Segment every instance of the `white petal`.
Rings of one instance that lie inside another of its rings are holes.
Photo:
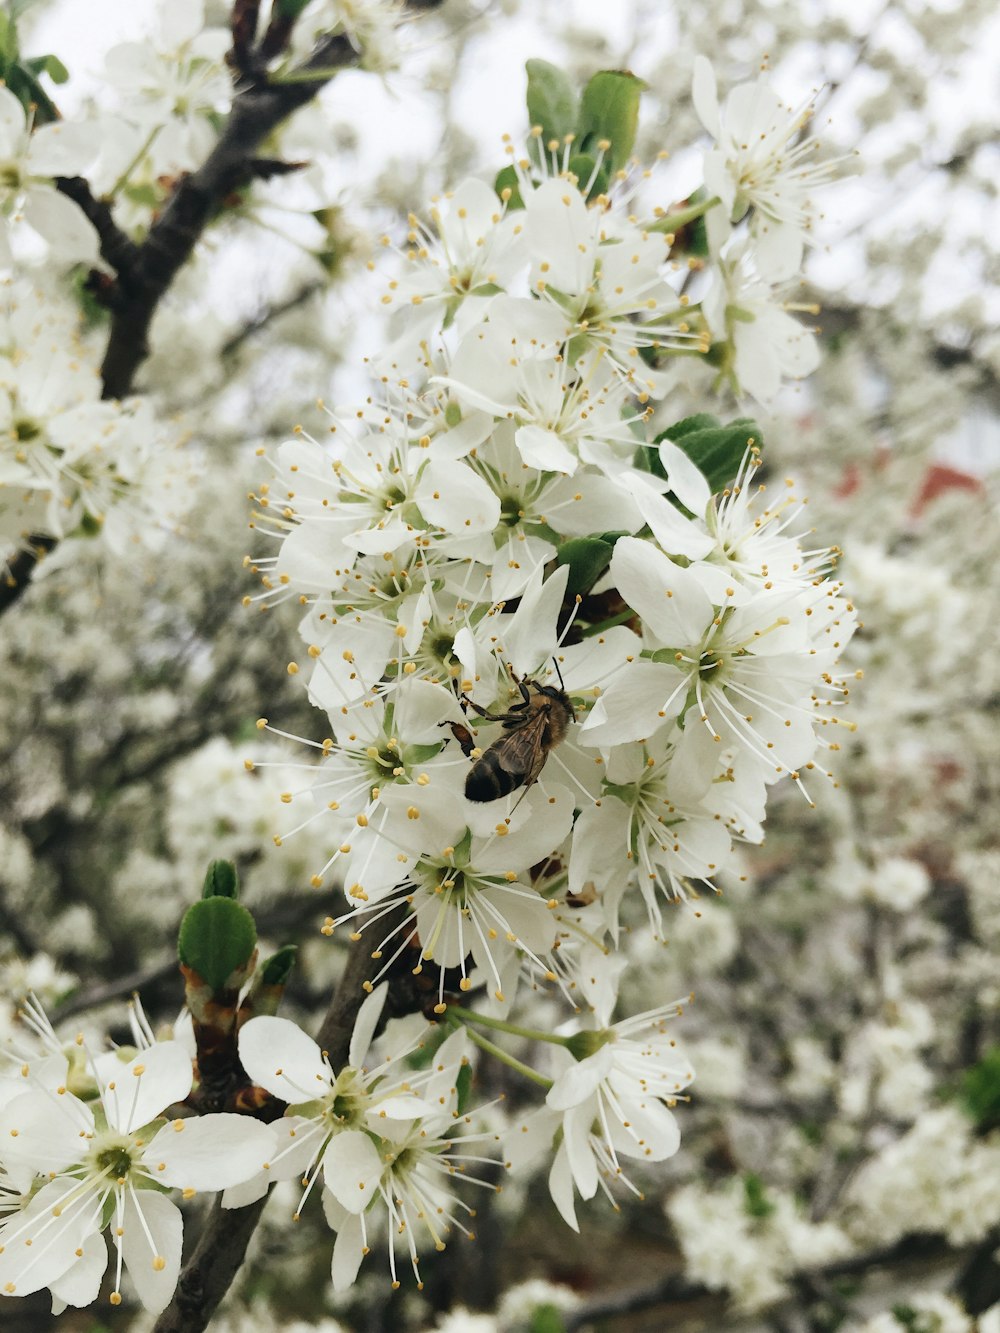
[[[573,473],[578,465],[577,458],[554,431],[535,425],[528,425],[519,427],[515,434],[516,445],[525,464],[543,471]]]
[[[348,1063],[357,1069],[362,1067],[383,1010],[388,991],[387,983],[375,988],[364,1000],[358,1014],[351,1037]]]
[[[610,575],[626,603],[637,611],[645,624],[663,646],[678,648],[698,644],[713,621],[713,608],[701,586],[689,570],[675,563],[650,543],[630,536],[617,541],[610,563]]]
[[[665,552],[693,559],[701,559],[712,549],[714,543],[704,527],[682,515],[672,503],[657,492],[653,484],[637,473],[632,475],[624,474],[621,480],[631,494],[642,516],[651,529],[656,540]]]
[[[331,1274],[333,1289],[337,1292],[347,1291],[353,1286],[365,1254],[361,1217],[349,1215],[337,1231],[337,1238],[334,1246],[331,1264]]]
[[[435,1108],[426,1099],[405,1093],[399,1093],[392,1095],[388,1095],[372,1104],[367,1113],[372,1128],[378,1133],[378,1121],[383,1120],[412,1121],[430,1116],[435,1113]]]
[[[563,1118],[564,1143],[576,1188],[584,1199],[592,1198],[596,1192],[599,1184],[596,1158],[590,1143],[590,1131],[596,1108],[596,1101],[577,1106],[566,1112]]]
[[[35,129],[29,141],[26,164],[30,174],[41,176],[77,176],[87,170],[95,160],[100,144],[99,135],[95,134],[93,124],[58,122]]]
[[[0,1252],[0,1290],[10,1295],[25,1296],[46,1286],[66,1273],[77,1261],[88,1236],[100,1231],[101,1219],[96,1198],[90,1194],[81,1197],[78,1179],[59,1178],[44,1186],[23,1211],[12,1215],[2,1231],[3,1248]]]
[[[672,491],[686,508],[699,519],[703,519],[711,497],[711,491],[704,475],[683,450],[668,440],[662,440],[659,446],[659,454]]]
[[[564,1221],[575,1231],[579,1232],[579,1226],[575,1214],[573,1180],[565,1138],[557,1152],[549,1173],[548,1184],[550,1194],[557,1209]]]
[[[94,1133],[94,1118],[89,1106],[67,1092],[55,1099],[44,1092],[30,1092],[16,1097],[0,1112],[0,1140],[4,1145],[4,1156],[11,1161],[31,1168],[41,1174],[59,1171],[79,1161],[86,1151],[85,1137]]]
[[[156,1044],[135,1056],[127,1065],[119,1067],[104,1086],[103,1101],[110,1126],[127,1133],[150,1122],[172,1105],[183,1101],[190,1092],[193,1080],[193,1070],[190,1055],[181,1043],[170,1041]]]
[[[634,662],[618,675],[607,691],[599,697],[581,728],[581,741],[587,745],[612,746],[649,738],[681,711],[686,699],[686,674],[671,664],[643,661]]]
[[[546,1095],[546,1103],[554,1110],[565,1111],[584,1102],[594,1094],[601,1083],[609,1075],[613,1062],[612,1050],[606,1044],[592,1055],[576,1063],[559,1075]]]
[[[594,216],[590,214],[578,189],[565,180],[552,179],[539,186],[526,205],[527,238],[537,271],[543,263],[548,266],[543,276],[548,285],[566,294],[581,294],[592,280],[596,247]]]
[[[551,1152],[554,1135],[561,1123],[561,1118],[545,1106],[527,1114],[523,1121],[516,1124],[503,1135],[503,1149],[507,1164],[514,1173],[526,1169]]]
[[[24,107],[20,101],[7,87],[0,85],[0,132],[5,138],[7,143],[2,146],[12,145],[18,137],[26,131],[26,119]]]
[[[698,55],[694,63],[692,85],[692,98],[696,114],[707,132],[718,140],[721,132],[720,114],[715,75],[711,64],[706,57]]]
[[[502,632],[502,653],[518,675],[524,676],[540,669],[554,653],[558,636],[557,622],[569,575],[569,565],[562,565],[543,583],[541,570],[532,580],[522,597],[516,612],[506,620]]]
[[[251,1179],[275,1154],[275,1134],[271,1127],[248,1116],[226,1113],[218,1113],[175,1121],[161,1129],[154,1137],[144,1153],[144,1161],[157,1181],[167,1185],[210,1191],[224,1189]]]
[[[55,189],[43,185],[33,184],[26,193],[23,211],[25,220],[49,245],[54,256],[67,261],[96,263],[98,256],[98,240],[96,231],[76,204]]]
[[[527,817],[515,836],[491,836],[484,846],[479,839],[473,845],[472,857],[476,870],[484,873],[519,872],[535,864],[556,848],[569,833],[573,822],[574,796],[567,788],[553,782],[532,786],[523,800],[522,807],[527,809]]]
[[[183,1226],[180,1211],[169,1199],[151,1189],[126,1194],[123,1224],[124,1234],[121,1240],[123,1258],[142,1304],[149,1312],[158,1313],[168,1306],[175,1289],[180,1269]]]
[[[416,489],[415,497],[422,513],[428,522],[458,535],[492,531],[500,520],[500,499],[484,480],[463,463],[436,462],[432,460],[425,468]]]
[[[48,1284],[53,1296],[65,1304],[80,1308],[88,1306],[97,1299],[108,1261],[107,1245],[102,1234],[95,1233],[88,1236],[83,1245],[83,1255],[60,1278]]]
[[[240,1029],[238,1047],[241,1063],[254,1082],[281,1100],[293,1105],[313,1100],[329,1091],[332,1083],[331,1071],[315,1041],[289,1020],[270,1016],[262,1016],[250,1020]]]
[[[346,1130],[333,1136],[324,1154],[323,1161],[324,1183],[339,1203],[350,1213],[362,1213],[374,1195],[383,1170],[382,1160],[372,1140],[366,1133],[356,1130]]]

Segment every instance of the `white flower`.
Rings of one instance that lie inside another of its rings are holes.
[[[784,299],[782,295],[796,266],[765,255],[753,243],[731,241],[719,255],[713,283],[701,306],[715,340],[732,344],[731,370],[737,389],[751,394],[765,405],[774,398],[785,378],[801,379],[813,372],[819,363],[819,350],[813,331],[792,317],[792,310],[818,314],[816,307]]]
[[[687,1061],[666,1032],[665,1021],[682,1011],[675,1002],[605,1028],[579,1032],[568,1040],[573,1054],[560,1047],[553,1053],[562,1065],[546,1098],[546,1107],[513,1127],[504,1137],[504,1148],[513,1169],[519,1169],[558,1143],[549,1178],[550,1193],[561,1215],[574,1230],[578,1230],[574,1204],[574,1188],[585,1200],[593,1197],[600,1185],[611,1198],[609,1185],[620,1182],[637,1192],[623,1171],[621,1156],[654,1163],[672,1156],[679,1147],[680,1133],[670,1108],[694,1076]]]
[[[685,301],[678,297],[664,276],[671,241],[663,232],[645,231],[595,205],[588,207],[576,184],[564,179],[550,179],[533,191],[525,207],[526,242],[532,261],[531,286],[563,321],[563,336],[568,342],[572,361],[585,349],[605,348],[610,361],[628,378],[642,385],[647,377],[637,349],[702,345],[699,335],[691,331],[685,319]]]
[[[616,543],[610,573],[626,602],[638,612],[657,649],[652,660],[638,660],[626,666],[595,705],[582,728],[583,739],[592,744],[607,745],[648,738],[683,715],[684,733],[676,738],[679,752],[707,787],[723,751],[732,746],[753,758],[767,783],[808,763],[818,744],[813,728],[816,715],[831,711],[840,691],[829,672],[854,630],[854,609],[839,596],[838,585],[763,592],[739,606],[715,605],[702,586],[694,566],[681,567],[648,542],[625,536]]]
[[[721,199],[723,207],[735,223],[752,207],[756,210],[750,225],[761,246],[770,254],[781,254],[793,269],[800,265],[803,235],[812,227],[814,190],[830,182],[842,158],[817,163],[818,140],[801,134],[813,114],[811,99],[797,109],[784,104],[764,77],[731,89],[723,109],[719,108],[715,77],[710,62],[701,55],[695,60],[692,90],[694,105],[701,122],[718,145],[704,156],[705,188]]]
[[[419,327],[432,319],[438,326],[449,323],[469,296],[481,299],[507,286],[523,263],[518,235],[522,227],[514,217],[507,215],[493,188],[482,181],[470,177],[440,200],[434,200],[430,215],[432,226],[427,226],[414,214],[409,215],[405,272],[401,278],[390,282],[384,305],[406,302],[407,321]]]
[[[0,1115],[0,1129],[8,1168],[31,1170],[47,1179],[25,1207],[0,1227],[0,1289],[9,1295],[25,1295],[55,1283],[65,1300],[86,1304],[95,1298],[108,1257],[100,1234],[111,1221],[118,1259],[112,1303],[120,1301],[121,1265],[127,1266],[145,1309],[160,1311],[170,1301],[181,1265],[181,1213],[158,1187],[175,1186],[187,1191],[223,1189],[255,1173],[273,1152],[274,1136],[269,1127],[243,1116],[220,1114],[164,1122],[163,1111],[187,1097],[192,1083],[191,1055],[177,1042],[163,1042],[142,1051],[126,1064],[117,1062],[98,1079],[99,1104],[93,1108],[66,1090],[57,1093],[29,1092],[11,1101]],[[91,1258],[79,1291],[58,1286],[88,1245]]]
[[[249,1075],[261,1086],[290,1105],[288,1115],[275,1126],[281,1147],[255,1185],[226,1194],[225,1206],[239,1206],[263,1192],[270,1180],[303,1175],[308,1195],[322,1170],[324,1212],[338,1236],[331,1261],[335,1290],[349,1288],[368,1249],[369,1229],[378,1230],[387,1214],[389,1267],[395,1282],[397,1246],[406,1250],[419,1285],[418,1236],[426,1229],[437,1249],[444,1249],[444,1237],[454,1224],[465,1230],[457,1216],[465,1207],[451,1195],[450,1179],[462,1166],[462,1155],[455,1152],[459,1073],[465,1061],[466,1034],[456,1031],[439,1047],[426,1071],[415,1071],[408,1060],[416,1047],[406,1042],[384,1061],[366,1069],[363,1063],[388,990],[382,985],[364,1002],[352,1035],[349,1064],[336,1074],[316,1043],[285,1019],[265,1017],[252,1019],[240,1030],[240,1058]],[[482,1134],[462,1137],[479,1142]]]
[[[153,180],[157,176],[195,167],[214,144],[218,132],[213,122],[229,105],[233,89],[224,59],[230,36],[221,28],[204,30],[204,0],[159,0],[156,31],[144,41],[117,44],[107,53],[105,65],[108,82],[121,93],[124,116],[142,129],[143,142],[140,156],[149,155],[145,174]]]
[[[983,1319],[976,1326],[957,1301],[943,1294],[928,1292],[907,1294],[905,1298],[895,1305],[892,1312],[886,1312],[866,1321],[859,1329],[859,1333],[907,1333],[973,1333],[976,1327],[983,1333],[987,1326]]]
[[[68,262],[96,262],[98,254],[97,234],[78,206],[55,188],[52,177],[81,175],[96,156],[96,143],[83,126],[59,122],[33,131],[20,100],[5,87],[0,87],[0,215],[0,268],[9,268],[13,262],[8,230],[9,222],[22,220],[47,243],[52,258]]]

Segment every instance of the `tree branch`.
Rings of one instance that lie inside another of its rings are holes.
[[[196,1248],[181,1273],[173,1299],[154,1325],[154,1333],[202,1333],[231,1284],[243,1261],[247,1248],[267,1202],[267,1196],[242,1209],[223,1209],[218,1199],[211,1207]],[[318,1039],[336,1072],[346,1063],[355,1020],[365,996],[362,985],[371,971],[370,943],[364,939],[352,943],[345,971],[324,1019]]]
[[[112,328],[102,370],[105,397],[120,398],[131,390],[135,373],[148,354],[148,333],[156,308],[178,272],[191,255],[207,224],[233,191],[243,186],[252,175],[251,160],[258,145],[285,119],[310,101],[338,70],[356,63],[357,55],[347,38],[336,34],[320,42],[310,57],[293,71],[288,82],[270,83],[265,76],[234,96],[230,115],[219,140],[201,167],[181,181],[161,215],[153,223],[130,272],[119,274],[120,302],[113,311]]]
[[[57,544],[57,537],[45,534],[36,534],[28,538],[29,546],[18,551],[7,560],[6,569],[0,568],[0,615],[18,600],[30,582],[36,563]]]

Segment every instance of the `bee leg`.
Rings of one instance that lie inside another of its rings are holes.
[[[476,743],[472,732],[462,724],[447,720],[437,724],[442,727],[446,726],[450,728],[454,737],[459,744],[465,757],[470,757]]]
[[[476,703],[470,697],[462,695],[463,703],[472,708],[475,713],[486,720],[495,722],[504,720],[505,715],[495,715]]]

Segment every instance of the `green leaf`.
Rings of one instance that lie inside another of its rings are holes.
[[[1000,1125],[1000,1047],[993,1047],[981,1061],[967,1070],[962,1081],[961,1097],[967,1112],[981,1129],[992,1129]]]
[[[233,862],[222,860],[214,860],[208,867],[203,885],[202,898],[206,899],[215,896],[237,899],[239,894],[239,879],[236,867]]]
[[[181,962],[192,969],[214,990],[222,989],[237,970],[245,967],[252,956],[256,945],[256,929],[254,920],[248,910],[229,897],[214,896],[205,898],[189,907],[182,920],[178,940],[178,954]]]
[[[570,570],[567,586],[567,595],[571,597],[586,595],[608,567],[618,537],[624,534],[616,533],[595,537],[574,538],[565,542],[558,548],[556,557],[559,564],[568,565]]]
[[[26,111],[34,107],[34,122],[35,126],[53,122],[59,118],[57,109],[33,72],[24,65],[16,62],[9,65],[4,75],[7,87],[20,100]]]
[[[528,77],[526,101],[530,125],[542,127],[542,147],[552,139],[562,140],[574,132],[578,113],[576,92],[568,76],[556,66],[542,59],[529,59],[526,63]]]
[[[69,73],[65,66],[59,58],[53,54],[44,56],[34,57],[22,62],[35,75],[47,74],[57,86],[63,84],[69,80]]]
[[[513,166],[507,165],[496,174],[494,187],[497,194],[500,198],[504,190],[509,189],[511,194],[507,204],[508,210],[524,209],[524,204],[520,191],[517,173]]]
[[[666,429],[656,437],[656,443],[668,440],[678,445],[699,468],[705,476],[713,494],[718,494],[730,484],[737,475],[742,458],[750,445],[763,446],[762,431],[755,421],[748,418],[736,420],[726,425],[719,425],[713,418],[702,415],[685,419]],[[663,471],[658,458],[647,460],[649,470],[662,477]]]
[[[285,986],[296,960],[298,945],[285,945],[262,964],[258,973],[261,984],[267,986]]]
[[[771,1215],[775,1210],[775,1205],[767,1198],[763,1183],[760,1177],[753,1173],[748,1173],[744,1178],[744,1210],[750,1217],[763,1218]]]
[[[460,1115],[466,1111],[471,1091],[473,1074],[472,1066],[468,1064],[462,1064],[456,1077],[457,1110]]]
[[[19,47],[15,18],[0,9],[0,60],[6,72],[6,67],[17,59]]]
[[[626,165],[633,146],[637,129],[640,94],[646,86],[642,80],[627,71],[600,71],[592,77],[583,92],[577,130],[580,150],[586,153],[595,153],[599,140],[610,140],[611,146],[607,158],[613,172]]]
[[[535,1307],[530,1316],[529,1326],[529,1333],[565,1333],[566,1326],[561,1312],[555,1305],[546,1302]]]
[[[606,161],[596,173],[596,158],[588,154],[577,153],[572,156],[567,165],[570,172],[577,177],[581,191],[585,190],[587,197],[604,193],[611,178]]]
[[[295,21],[312,0],[277,0],[277,10],[282,18]]]
[[[672,425],[665,434],[675,443],[679,443],[680,437],[701,430],[720,427],[721,423],[718,418],[711,414],[705,413],[700,413],[684,419]],[[662,434],[659,438],[664,438]]]

